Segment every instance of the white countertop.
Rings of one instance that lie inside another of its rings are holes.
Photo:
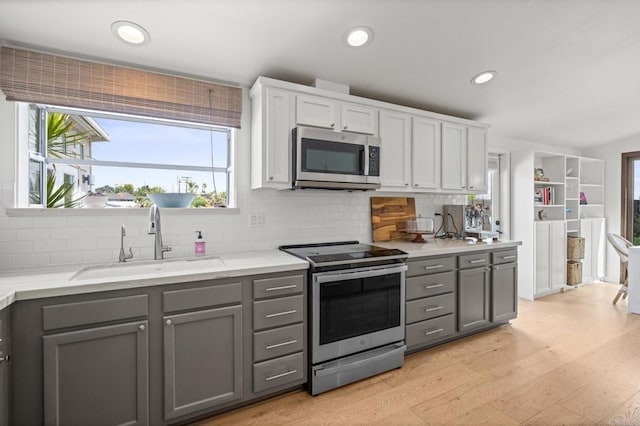
[[[131,288],[232,277],[308,269],[309,264],[305,261],[275,249],[274,250],[254,251],[235,253],[219,256],[223,263],[215,265],[208,265],[199,261],[193,262],[193,268],[158,272],[151,271],[134,275],[125,275],[113,276],[108,269],[109,264],[105,264],[104,274],[98,278],[82,279],[71,279],[74,275],[87,265],[73,265],[0,274],[0,309],[5,308],[15,301]],[[427,243],[399,242],[373,243],[379,246],[399,249],[409,253],[409,258],[454,254],[520,246],[520,241],[502,241],[490,243],[475,243],[459,240],[429,238]],[[151,263],[150,262],[127,262],[126,267]]]
[[[472,243],[462,240],[445,239],[435,238],[426,238],[427,243],[401,242],[377,242],[372,244],[388,248],[394,248],[402,250],[409,253],[409,259],[421,257],[454,254],[461,254],[480,251],[522,246],[522,241],[508,241],[506,240],[489,243],[480,242]]]
[[[157,285],[260,274],[308,269],[309,263],[276,249],[272,250],[241,252],[218,256],[224,264],[208,267],[204,263],[200,267],[197,261],[193,263],[194,269],[155,273],[152,272],[134,275],[111,276],[106,269],[103,277],[88,279],[71,279],[76,272],[88,265],[73,265],[43,269],[37,269],[8,273],[0,275],[0,309],[7,307],[15,301],[94,292],[152,286]],[[137,262],[127,262],[127,265],[135,265]]]

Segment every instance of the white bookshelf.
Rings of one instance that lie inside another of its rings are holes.
[[[566,236],[585,236],[585,221],[604,217],[604,162],[601,160],[561,154],[536,151],[512,153],[512,210],[513,238],[524,242],[520,249],[518,274],[519,296],[531,299],[566,289]],[[536,198],[542,188],[552,188],[554,195],[547,205]],[[535,177],[535,169],[542,169],[544,173],[544,180]],[[588,204],[580,204],[580,193],[585,195]],[[602,244],[601,238],[594,238],[597,245]],[[545,215],[539,214],[542,209]]]

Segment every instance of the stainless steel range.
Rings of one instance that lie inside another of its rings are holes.
[[[314,395],[403,365],[405,347],[404,342],[404,322],[405,277],[407,253],[400,250],[383,248],[353,241],[331,243],[282,246],[282,250],[310,262],[309,332],[310,340],[309,392]]]

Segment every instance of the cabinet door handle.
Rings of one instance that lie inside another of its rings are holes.
[[[516,255],[510,255],[508,256],[502,256],[502,259],[505,260],[512,259],[516,258]]]
[[[420,186],[416,183],[416,184],[413,185],[416,187]]]
[[[289,341],[276,344],[268,345],[265,348],[268,350],[284,346],[297,343],[299,341],[297,340],[291,340]]]
[[[269,180],[273,180],[274,178],[275,177],[271,176],[270,175]]]
[[[425,332],[425,336],[427,336],[438,333],[444,331],[444,329],[442,328],[438,328],[436,329],[435,329]]]
[[[426,285],[425,288],[426,289],[430,289],[442,287],[445,285],[443,284],[439,283],[441,284]]]
[[[4,362],[8,362],[10,361],[10,357],[9,355],[5,355],[5,356],[0,357],[0,364]]]
[[[264,381],[268,381],[276,379],[287,376],[293,374],[297,373],[297,370],[293,370],[283,373],[272,376],[267,377]]]
[[[140,326],[138,327],[140,331],[144,331],[146,328],[147,327],[143,324],[140,324],[142,325],[138,325]]]
[[[293,314],[297,312],[297,310],[289,310],[291,311],[279,312],[280,313],[266,314],[265,317],[268,318],[272,318],[286,315]]]
[[[445,308],[443,307],[445,306],[436,306],[434,307],[429,307],[425,308],[425,312],[430,312],[437,311]]]
[[[264,290],[268,292],[271,291],[275,291],[289,289],[295,288],[298,286],[296,285],[290,285],[286,286],[282,286],[269,288],[267,288]]]
[[[482,263],[486,261],[486,259],[476,259],[474,260],[470,260],[469,263],[472,264]]]
[[[171,319],[167,319],[166,321],[166,325],[172,325],[172,321]]]
[[[331,123],[330,127],[333,128],[335,127],[335,123]]]
[[[441,264],[437,265],[427,266],[424,268],[427,270],[431,270],[435,269],[442,268],[445,266]]]
[[[344,128],[344,130],[347,130],[348,129],[348,125],[345,125]]]

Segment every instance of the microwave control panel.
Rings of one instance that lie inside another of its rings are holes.
[[[369,146],[369,171],[368,176],[379,176],[380,174],[379,170],[380,166],[380,147],[376,146]]]

